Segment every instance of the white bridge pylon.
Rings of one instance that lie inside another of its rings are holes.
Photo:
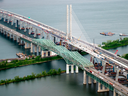
[[[67,5],[67,30],[66,39],[72,40],[72,5],[70,5],[70,14],[69,13],[69,5]],[[69,16],[70,15],[70,19]],[[70,26],[69,25],[70,22]],[[70,27],[70,31],[69,30]]]

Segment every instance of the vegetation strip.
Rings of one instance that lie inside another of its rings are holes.
[[[23,77],[15,76],[14,79],[10,79],[2,80],[0,81],[0,85],[3,85],[11,83],[23,81],[27,80],[31,80],[37,78],[46,77],[47,76],[58,75],[62,73],[65,73],[65,69],[63,72],[60,68],[58,70],[52,69],[48,72],[44,71],[42,71],[42,73],[37,74],[33,73],[30,75],[25,76]]]
[[[60,59],[62,59],[62,57],[57,55],[57,56],[48,57],[42,58],[40,57],[42,56],[37,56],[35,59],[33,56],[31,60],[31,58],[27,59],[27,58],[24,60],[14,60],[9,63],[6,61],[8,60],[0,62],[0,70],[3,70],[16,67],[24,66],[28,65],[37,64],[49,61]],[[86,52],[78,51],[81,55],[83,55],[88,54]]]
[[[105,45],[101,48],[106,49],[111,49],[119,47],[128,45],[128,38],[124,38],[120,40],[119,39],[111,41],[111,40],[106,41],[108,42],[102,42],[103,45]],[[100,44],[99,46],[101,46]]]
[[[40,57],[42,56],[37,56],[36,58],[32,58],[31,60],[31,58],[27,59],[27,58],[24,60],[14,60],[9,63],[6,61],[4,61],[0,62],[0,70],[2,70],[16,67],[24,66],[28,65],[41,63],[53,60],[62,59],[62,57],[58,56],[49,57],[43,58]]]

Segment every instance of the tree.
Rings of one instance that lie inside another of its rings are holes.
[[[59,75],[61,73],[61,69],[59,67],[58,72]]]
[[[42,71],[42,75],[45,76],[47,75],[46,71]]]

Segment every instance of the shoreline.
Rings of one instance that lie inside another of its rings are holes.
[[[4,85],[12,83],[26,81],[27,80],[31,80],[36,78],[40,78],[44,77],[51,76],[59,75],[66,72],[65,70],[61,70],[59,67],[58,71],[54,69],[49,70],[49,72],[43,71],[41,72],[43,73],[39,73],[37,74],[33,73],[30,75],[25,76],[23,77],[15,76],[14,79],[12,79],[0,80],[0,85]]]
[[[61,56],[57,55],[58,56],[54,56],[42,58],[39,56],[35,57],[37,58],[32,59],[18,60],[13,60],[12,62],[8,63],[5,61],[4,62],[5,66],[2,66],[3,68],[0,68],[0,72],[2,70],[4,70],[12,68],[20,67],[30,65],[36,64],[40,64],[46,62],[56,60],[63,59]],[[80,53],[79,51],[79,53],[82,55],[86,55],[88,53],[82,52]],[[24,64],[20,64],[20,63],[24,63]],[[1,64],[3,63],[1,62],[0,62]],[[27,64],[25,64],[25,63],[26,63]],[[1,66],[0,66],[0,67],[1,67]]]

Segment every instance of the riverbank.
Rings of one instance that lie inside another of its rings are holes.
[[[50,57],[41,58],[41,56],[38,56],[34,58],[35,57],[31,58],[27,59],[27,58],[24,60],[14,60],[9,63],[6,61],[8,60],[0,62],[0,70],[5,70],[6,69],[18,67],[30,65],[35,64],[39,64],[45,62],[52,61],[53,60],[64,59],[60,56],[59,55]],[[78,52],[82,55],[88,54],[85,52],[80,51]]]
[[[27,58],[24,60],[14,60],[9,63],[6,61],[0,62],[0,70],[3,70],[11,68],[25,66],[35,64],[37,64],[50,61],[60,59],[62,59],[62,57],[61,57],[57,55],[58,56],[49,57],[41,58],[41,56],[37,56],[36,58],[32,59],[31,58],[27,59]]]
[[[42,71],[42,73],[37,74],[33,73],[30,75],[25,76],[23,77],[15,76],[14,79],[12,79],[0,80],[0,85],[3,85],[11,83],[19,82],[27,80],[31,80],[36,78],[47,77],[45,76],[59,75],[66,72],[65,71],[64,69],[63,71],[59,68],[58,70],[52,69],[48,72],[44,71]]]
[[[101,47],[104,49],[111,49],[124,46],[128,45],[128,38],[123,38],[122,40],[116,39],[118,40],[112,40],[114,41],[109,40],[106,42],[102,42],[102,45],[105,45]]]

